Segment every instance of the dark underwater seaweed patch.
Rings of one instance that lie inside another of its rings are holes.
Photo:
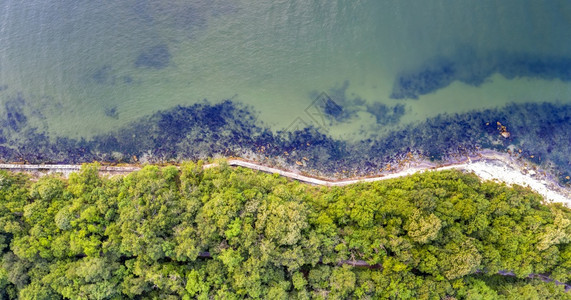
[[[482,147],[504,151],[511,145],[521,150],[524,157],[539,162],[550,161],[555,165],[561,182],[569,183],[571,159],[567,152],[571,147],[571,104],[511,104],[501,108],[449,115],[445,114],[431,118],[422,123],[409,125],[381,137],[355,142],[336,140],[312,127],[305,128],[292,132],[274,132],[259,125],[251,108],[228,100],[217,104],[205,102],[189,106],[180,106],[145,117],[112,133],[98,136],[89,141],[57,137],[54,143],[43,133],[28,128],[20,133],[24,140],[11,140],[9,136],[3,135],[6,141],[0,145],[0,159],[7,161],[27,161],[31,163],[80,163],[94,160],[116,162],[133,162],[142,157],[155,162],[188,160],[210,157],[219,154],[227,156],[243,156],[255,153],[259,159],[280,157],[290,164],[303,163],[303,168],[317,170],[330,175],[343,169],[357,170],[357,175],[375,173],[411,152],[419,153],[433,159],[440,159],[473,153]],[[501,136],[497,122],[505,126],[511,135],[507,138]]]
[[[513,58],[506,63],[498,66],[498,72],[507,78],[524,77],[529,77],[545,79],[549,80],[554,79],[559,79],[563,81],[571,81],[571,58],[563,58],[547,57],[547,58],[528,56],[523,56],[518,58]]]
[[[171,55],[168,46],[165,44],[161,44],[154,46],[150,47],[142,51],[138,56],[135,61],[135,67],[144,67],[156,69],[162,69],[168,66],[171,59]]]
[[[347,95],[347,90],[349,86],[349,82],[347,79],[340,87],[333,87],[328,90],[327,93],[323,92],[314,91],[310,93],[310,97],[313,101],[312,105],[316,109],[321,112],[330,120],[334,120],[338,122],[344,122],[356,116],[356,111],[359,109],[358,106],[362,105],[366,102],[358,96],[351,98]],[[319,125],[325,125],[324,123]]]
[[[509,79],[524,77],[536,78],[548,80],[558,79],[564,81],[571,81],[571,58],[563,57],[547,57],[524,54],[514,54],[496,53],[483,58],[475,56],[458,55],[458,58],[435,59],[427,63],[419,69],[403,73],[396,78],[393,87],[390,97],[394,99],[418,99],[418,96],[428,94],[448,86],[456,80],[473,86],[479,86],[494,73],[498,73]]]
[[[405,113],[405,107],[402,103],[394,106],[390,106],[379,102],[374,102],[370,104],[364,99],[359,96],[354,94],[348,95],[347,90],[350,84],[347,79],[341,86],[330,88],[327,93],[323,92],[319,94],[316,90],[309,95],[314,99],[312,104],[330,120],[334,120],[338,122],[343,122],[357,116],[357,112],[364,110],[375,116],[377,124],[382,125],[397,124]]]
[[[106,116],[114,119],[118,119],[119,118],[119,114],[116,106],[112,107],[105,108],[104,113]]]
[[[456,67],[454,63],[447,61],[440,61],[419,71],[399,76],[396,80],[390,97],[394,99],[418,99],[418,95],[427,94],[447,86],[457,79]]]
[[[336,118],[340,117],[343,112],[343,108],[339,105],[334,102],[331,98],[327,98],[324,107],[324,112],[329,115],[335,118]]]
[[[2,126],[6,128],[10,128],[12,130],[16,132],[20,131],[27,123],[27,118],[23,111],[24,106],[25,102],[24,98],[20,95],[8,100],[4,105],[5,111],[5,115],[3,119]]]
[[[405,113],[405,106],[402,104],[398,104],[392,107],[379,102],[375,102],[375,103],[367,105],[367,112],[375,116],[377,124],[381,125],[396,124],[400,121],[400,119]]]
[[[92,79],[95,83],[104,85],[107,84],[113,84],[115,80],[113,77],[112,72],[112,67],[108,65],[105,65],[95,70],[91,76]]]

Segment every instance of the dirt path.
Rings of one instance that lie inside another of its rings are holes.
[[[533,171],[534,173],[522,171],[521,167],[511,161],[506,161],[505,157],[501,156],[499,157],[482,157],[477,161],[470,160],[466,163],[462,163],[443,166],[427,166],[423,163],[424,167],[410,167],[404,170],[394,173],[372,177],[337,180],[325,178],[317,178],[304,175],[294,172],[266,166],[255,163],[242,160],[228,160],[228,165],[248,168],[270,173],[276,173],[282,176],[311,184],[327,186],[343,186],[361,182],[373,182],[408,176],[418,172],[437,171],[455,169],[473,172],[481,178],[485,180],[494,180],[511,184],[517,184],[529,187],[543,196],[548,202],[558,202],[571,207],[571,191],[560,186],[556,182],[545,177],[537,176],[537,172]],[[217,164],[210,164],[203,166],[206,168],[213,167]]]
[[[543,196],[548,202],[558,202],[571,207],[571,191],[560,186],[553,180],[530,167],[525,166],[508,155],[491,151],[483,151],[480,155],[468,158],[464,162],[447,165],[438,165],[425,161],[414,164],[410,164],[407,168],[397,172],[371,177],[363,177],[337,180],[329,178],[320,178],[304,175],[299,172],[272,167],[241,159],[227,159],[227,164],[231,166],[248,168],[268,173],[275,173],[288,178],[315,185],[332,186],[343,186],[363,182],[373,182],[408,176],[418,172],[435,171],[455,169],[473,172],[484,180],[494,180],[511,184],[517,184],[529,187]],[[66,176],[81,169],[81,165],[34,165],[12,164],[0,164],[0,169],[23,172],[28,172],[38,176],[51,173],[62,173]],[[100,166],[100,172],[109,175],[123,175],[141,169],[137,166],[127,166],[123,167],[111,166]],[[206,169],[218,166],[217,162],[202,166]]]

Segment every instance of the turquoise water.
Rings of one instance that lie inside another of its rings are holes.
[[[28,126],[35,126],[53,136],[89,137],[107,132],[156,111],[200,102],[206,99],[214,103],[227,99],[251,105],[258,113],[258,119],[274,130],[290,129],[300,125],[315,125],[335,138],[358,139],[385,132],[440,114],[496,107],[512,102],[544,102],[571,103],[571,86],[568,63],[571,58],[571,1],[372,1],[265,1],[145,1],[31,0],[25,1],[3,0],[0,4],[0,99],[4,105],[19,95]],[[323,110],[319,96],[323,91],[347,115],[325,120],[313,113],[311,109]],[[396,83],[403,75],[418,81],[403,99],[397,99]]]

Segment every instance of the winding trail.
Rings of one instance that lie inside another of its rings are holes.
[[[492,151],[484,151],[476,156],[468,157],[463,161],[458,163],[445,165],[438,165],[424,161],[420,163],[412,164],[406,169],[393,173],[371,177],[364,177],[338,180],[327,178],[312,177],[295,172],[267,166],[254,162],[241,159],[230,159],[225,162],[230,166],[242,167],[282,176],[310,184],[325,186],[343,186],[363,182],[374,182],[408,176],[418,172],[437,171],[455,169],[473,172],[481,178],[487,180],[495,180],[511,184],[526,185],[544,196],[547,201],[558,202],[571,207],[571,194],[568,189],[562,188],[553,180],[545,176],[536,176],[538,172],[534,169],[529,169],[508,155]],[[48,165],[0,164],[0,169],[18,172],[26,172],[40,176],[52,173],[62,173],[66,176],[81,169],[81,165]],[[102,174],[113,175],[123,175],[142,169],[137,166],[101,166],[99,170]],[[543,274],[530,274],[527,278],[536,278],[546,282],[553,282],[558,285],[563,285],[567,292],[571,291],[571,285],[554,280]],[[337,263],[350,265],[357,267],[381,268],[381,265],[369,265],[366,261],[358,260],[345,260]],[[505,276],[516,276],[512,271],[501,270],[497,274]],[[219,166],[218,162],[203,165],[203,169],[206,169]],[[198,257],[207,258],[213,258],[209,252],[201,252]]]
[[[407,168],[397,172],[368,177],[364,177],[345,179],[322,178],[305,175],[298,172],[267,166],[254,162],[241,159],[229,159],[225,162],[230,166],[247,168],[273,174],[275,173],[288,178],[311,184],[325,186],[343,186],[363,182],[374,182],[408,176],[418,172],[437,171],[455,169],[473,172],[484,180],[494,180],[510,184],[517,184],[529,187],[543,196],[546,201],[562,203],[571,208],[571,191],[567,188],[559,186],[555,180],[545,175],[541,175],[541,171],[523,164],[509,155],[492,151],[483,151],[476,156],[467,157],[461,162],[444,165],[439,165],[425,161],[410,163]],[[28,172],[38,176],[51,173],[62,173],[66,176],[81,169],[81,165],[36,165],[14,164],[0,164],[0,169],[22,172]],[[142,169],[138,166],[100,166],[100,173],[111,175],[127,174]],[[217,167],[218,163],[204,164],[203,169]]]

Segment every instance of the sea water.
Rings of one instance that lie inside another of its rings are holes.
[[[441,114],[497,107],[513,102],[571,102],[571,1],[455,1],[449,0],[407,1],[352,0],[348,1],[261,0],[257,1],[221,0],[151,0],[94,1],[88,0],[1,0],[0,9],[0,110],[8,110],[8,104],[18,98],[28,125],[55,137],[89,138],[112,130],[157,111],[209,100],[212,104],[228,99],[251,106],[257,113],[258,120],[275,131],[314,125],[335,138],[354,140],[385,132]],[[324,109],[323,102],[336,118],[325,120],[312,109]]]

